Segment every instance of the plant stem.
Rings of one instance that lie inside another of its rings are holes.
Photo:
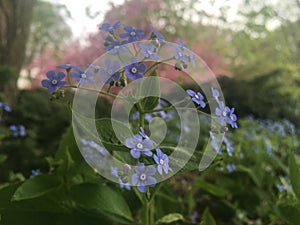
[[[160,64],[174,59],[174,57],[173,57],[171,58],[170,58],[163,60],[159,62],[156,62],[148,68],[144,74],[145,74],[151,70],[151,69]]]
[[[141,102],[138,102],[137,106],[138,108],[138,110],[140,114],[139,123],[140,127],[144,127],[144,113],[143,108]]]
[[[142,223],[144,225],[150,225],[149,216],[149,208],[150,210],[149,205],[149,203],[145,203],[144,206],[143,210]]]
[[[209,117],[211,117],[211,115],[199,110],[199,109],[188,108],[184,107],[179,107],[175,108],[174,106],[171,106],[169,107],[162,108],[158,109],[150,110],[145,110],[144,113],[151,113],[164,111],[177,110],[195,110],[199,113]]]
[[[70,74],[70,70],[67,70],[67,78],[69,85],[72,85],[71,80]]]

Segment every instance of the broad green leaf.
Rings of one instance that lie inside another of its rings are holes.
[[[8,207],[11,202],[11,199],[13,195],[17,189],[20,185],[19,182],[18,184],[14,184],[2,187],[0,190],[0,210]]]
[[[71,165],[75,163],[79,163],[82,159],[81,153],[80,152],[77,146],[77,143],[76,143],[73,131],[73,128],[70,126],[67,130],[65,134],[64,134],[59,146],[59,148],[55,156],[56,160],[61,160],[65,161],[66,165],[66,168],[64,169],[70,169]]]
[[[184,221],[184,218],[182,214],[176,213],[172,213],[164,216],[155,223],[158,224],[168,224],[178,221]]]
[[[96,124],[97,130],[101,139],[102,143],[106,146],[107,150],[113,150],[124,151],[128,152],[128,148],[125,147],[120,141],[120,140],[124,140],[129,137],[130,137],[131,132],[129,128],[124,124],[121,122],[114,120],[114,128],[112,125],[112,120],[108,118],[101,118],[103,119],[98,119],[96,120]],[[114,129],[118,129],[118,138],[117,136]]]
[[[189,157],[190,153],[192,150],[190,149],[177,147],[164,145],[159,147],[163,150],[169,155],[174,151],[177,151],[177,156],[175,160],[176,161],[170,162],[170,166],[173,162],[173,164],[180,165],[184,164],[185,159]],[[198,169],[199,165],[199,162],[202,156],[202,151],[196,149],[193,153],[189,160],[186,163],[180,171],[180,173],[183,173],[188,171],[192,171]]]
[[[223,197],[229,194],[228,191],[215,185],[211,183],[206,182],[200,179],[196,181],[193,186],[195,188],[201,188],[205,190],[209,193],[218,197]]]
[[[133,221],[133,219],[129,207],[121,194],[106,186],[102,186],[95,184],[86,183],[80,185],[74,186],[71,190],[71,194],[77,205],[83,209],[91,213],[93,212],[97,214],[102,214],[110,218],[110,219],[118,222],[127,224]]]
[[[217,225],[215,220],[211,214],[209,208],[206,208],[202,216],[202,220],[201,225]]]
[[[128,149],[120,142],[120,140],[124,140],[129,137],[130,133],[131,134],[130,130],[126,125],[119,121],[114,120],[114,128],[112,126],[112,119],[108,118],[104,118],[93,120],[95,119],[86,118],[80,115],[76,114],[77,120],[76,118],[78,129],[84,134],[84,138],[98,142],[99,138],[104,146],[109,151],[126,151],[127,153]],[[98,134],[96,134],[90,130],[90,124],[94,124],[95,122],[96,126],[96,127]],[[119,130],[118,131],[118,137],[116,136],[115,131],[114,129]]]
[[[279,211],[281,216],[287,221],[289,225],[299,225],[300,217],[300,206],[299,204],[297,205],[279,205]]]
[[[70,205],[65,200],[65,193],[58,189],[54,191],[49,192],[42,196],[36,198],[28,199],[20,201],[11,201],[12,197],[21,183],[10,185],[4,187],[0,189],[0,211],[10,211],[14,212],[18,211],[35,212],[44,212],[59,213],[66,212],[70,209]]]
[[[32,178],[27,180],[21,185],[18,188],[14,194],[12,199],[13,201],[17,201],[36,198],[44,195],[56,189],[62,184],[60,179],[57,176],[53,175],[41,174],[43,175],[38,175]]]
[[[289,160],[289,167],[290,177],[293,189],[299,201],[300,201],[300,175],[299,166],[298,166],[294,155],[292,154],[291,153]]]
[[[155,108],[159,103],[160,99],[160,83],[158,75],[157,70],[155,70],[150,74],[149,78],[152,78],[150,79],[146,79],[141,81],[140,88],[141,89],[140,92],[142,96],[148,96],[150,97],[146,97],[142,100],[141,101],[142,108],[145,110],[151,110]]]

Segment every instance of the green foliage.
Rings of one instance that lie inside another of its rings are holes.
[[[33,11],[32,22],[30,28],[30,33],[28,42],[27,47],[25,62],[25,66],[29,66],[37,57],[42,55],[47,49],[51,49],[57,51],[61,51],[67,41],[71,36],[71,29],[67,23],[66,24],[66,20],[72,16],[65,5],[59,4],[54,4],[49,2],[43,1],[36,1],[36,3]]]
[[[20,186],[18,188],[14,194],[12,198],[12,201],[17,201],[36,198],[40,196],[42,196],[55,189],[61,184],[61,180],[57,178],[59,177],[48,175],[38,175],[34,177],[33,178],[26,181]]]
[[[4,89],[4,87],[10,80],[15,79],[18,77],[18,74],[14,67],[1,65],[0,68],[0,91],[1,93]],[[0,97],[3,101],[4,96],[0,96]]]
[[[182,215],[178,213],[170,213],[172,214],[168,214],[163,217],[156,222],[156,224],[168,224],[178,221],[184,221],[184,219],[183,215]]]
[[[299,181],[300,173],[299,166],[297,162],[296,161],[296,157],[292,154],[290,155],[289,164],[289,169],[290,177],[293,189],[299,201],[300,201],[300,179]]]
[[[46,90],[36,89],[34,90],[24,90],[19,93],[18,98],[18,103],[11,109],[13,110],[5,123],[7,126],[11,124],[23,124],[26,128],[27,137],[16,139],[10,136],[6,138],[0,146],[0,152],[8,159],[0,165],[1,170],[0,179],[3,182],[9,180],[9,175],[10,171],[22,171],[26,177],[30,175],[32,169],[40,168],[43,171],[49,171],[45,157],[54,155],[58,147],[61,137],[66,130],[70,123],[71,113],[68,107],[68,103],[72,102],[71,92],[66,92],[66,96],[64,99],[56,101],[50,101],[50,95]],[[100,116],[109,115],[110,111],[110,104],[107,100],[102,100],[97,102],[95,110],[95,115]]]
[[[155,96],[147,97],[141,101],[141,107],[145,110],[151,110],[153,109],[159,104],[160,98],[159,99],[160,93],[160,83],[157,70],[153,70],[149,77],[151,80],[140,81],[142,82],[139,87],[140,87],[140,91],[142,94],[142,96],[149,96],[153,94],[157,95]]]
[[[287,66],[283,67],[280,67],[267,73],[250,80],[245,80],[243,79],[222,77],[218,79],[222,88],[223,94],[228,104],[234,106],[239,116],[244,117],[242,116],[253,115],[259,118],[266,118],[275,120],[285,118],[299,125],[300,125],[300,120],[298,119],[300,115],[300,108],[299,69],[292,66]]]
[[[133,221],[133,219],[129,207],[124,199],[120,193],[107,186],[102,186],[95,184],[86,183],[72,187],[71,194],[76,203],[77,207],[81,208],[83,211],[87,211],[91,213],[101,213],[108,217],[112,220],[124,224],[128,224]]]
[[[201,225],[216,225],[216,223],[208,208],[206,208],[203,214],[202,219]]]

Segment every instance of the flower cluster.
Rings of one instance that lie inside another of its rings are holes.
[[[17,126],[15,125],[10,125],[9,128],[10,131],[12,131],[13,138],[14,136],[15,138],[20,136],[22,137],[26,136],[26,130],[24,126],[22,125]]]
[[[11,112],[12,110],[11,109],[6,103],[0,102],[0,121],[2,121],[2,111],[7,112]]]
[[[64,72],[56,72],[53,70],[46,72],[47,79],[41,81],[42,86],[48,89],[48,91],[53,93],[60,92],[63,87],[81,88],[85,90],[89,90],[100,91],[82,87],[85,84],[91,84],[100,81],[107,86],[107,92],[101,91],[100,94],[112,97],[118,97],[110,92],[112,87],[126,86],[129,82],[136,81],[140,82],[146,75],[157,76],[152,71],[156,70],[158,65],[165,62],[171,62],[176,70],[185,70],[189,65],[195,65],[196,55],[189,50],[187,45],[179,38],[177,44],[171,44],[165,41],[164,36],[160,33],[150,24],[149,27],[152,32],[147,42],[137,42],[146,39],[146,34],[143,30],[127,25],[118,21],[112,24],[108,23],[102,24],[98,29],[104,33],[104,49],[108,52],[108,56],[100,66],[96,63],[92,64],[87,64],[88,69],[84,69],[77,66],[68,64],[56,66],[59,69],[64,69]],[[164,148],[156,144],[144,131],[145,123],[149,122],[157,115],[168,122],[168,116],[176,118],[176,112],[172,105],[165,106],[157,103],[149,110],[140,105],[141,101],[137,103],[136,112],[133,113],[133,121],[139,120],[140,131],[133,136],[126,138],[123,147],[128,149],[128,155],[136,166],[132,170],[130,165],[125,164],[120,167],[110,156],[108,150],[113,152],[113,149],[106,149],[95,142],[83,139],[81,144],[83,145],[83,155],[87,162],[96,170],[101,170],[108,165],[110,165],[108,171],[119,183],[121,187],[130,190],[130,185],[137,185],[139,192],[146,192],[148,186],[154,186],[158,177],[163,176],[173,171],[169,164],[169,156],[164,152]],[[222,133],[228,129],[227,124],[233,128],[237,128],[237,117],[234,112],[234,108],[229,108],[220,98],[220,94],[217,89],[211,88],[212,96],[217,105],[211,117],[218,122],[217,130]],[[211,99],[206,99],[202,93],[187,89],[186,93],[196,105],[197,112],[206,113],[199,110],[205,109]],[[211,146],[221,155],[223,150],[219,147],[222,142],[214,131],[210,131]],[[232,157],[233,153],[232,144],[228,138],[224,136],[224,141],[228,155]],[[166,45],[170,54],[169,58],[163,58],[159,53]],[[235,165],[228,164],[228,171],[231,172],[235,170]],[[185,125],[184,129],[186,133],[191,132],[190,127]],[[149,66],[148,61],[155,61],[156,62]],[[76,78],[77,85],[73,83]],[[63,80],[67,77],[67,81]]]
[[[26,136],[26,130],[24,126],[22,125],[10,125],[8,128],[8,129],[11,133],[12,136],[16,138],[18,137],[22,137]],[[3,102],[0,102],[0,122],[3,120],[2,116],[3,112],[12,112],[12,111],[11,107],[7,104]]]
[[[139,60],[138,56],[144,57],[144,60],[148,59],[157,61],[160,60],[159,54],[160,47],[164,45],[166,42],[162,34],[155,30],[155,28],[150,24],[149,26],[152,32],[150,37],[151,43],[141,43],[137,44],[134,42],[143,40],[147,37],[143,30],[121,23],[118,20],[115,24],[104,23],[98,29],[105,32],[104,37],[104,49],[111,55],[118,55],[120,60],[107,59],[103,66],[88,64],[88,68],[93,68],[95,72],[83,69],[78,66],[68,64],[56,66],[56,68],[66,70],[67,75],[62,71],[56,73],[53,69],[46,73],[47,78],[41,81],[42,86],[48,89],[49,92],[53,93],[64,87],[69,87],[73,85],[71,78],[75,78],[78,84],[90,83],[94,83],[97,76],[104,78],[105,84],[109,84],[111,86],[125,86],[127,82],[127,79],[132,80],[142,79],[147,71],[146,64]],[[196,56],[188,50],[187,45],[180,39],[178,39],[178,44],[173,45],[174,52],[173,56],[174,57],[168,60],[175,60],[174,68],[177,69],[187,68],[188,64],[194,62]],[[130,60],[124,62],[121,56],[125,53],[131,55]],[[127,44],[131,44],[133,44],[135,52],[132,52]],[[116,31],[123,28],[119,35],[116,34]],[[67,77],[68,82],[64,81],[65,77]]]
[[[157,170],[160,175],[163,175],[163,173],[168,174],[168,172],[172,170],[169,165],[169,159],[167,155],[163,153],[160,148],[156,148],[156,154],[153,154],[151,150],[155,147],[155,142],[148,137],[143,128],[140,128],[140,132],[132,138],[127,138],[125,142],[126,147],[130,149],[131,156],[135,159],[141,159],[142,154],[148,157],[153,157],[154,162],[157,164]],[[147,186],[154,186],[157,180],[152,176],[156,174],[156,168],[152,165],[145,167],[144,163],[139,163],[135,169],[136,173],[132,175],[132,184],[138,186],[138,191],[145,192]]]

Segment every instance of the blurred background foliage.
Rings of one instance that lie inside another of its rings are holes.
[[[86,7],[87,16],[95,19],[95,33],[85,34],[84,40],[73,35],[72,30],[67,21],[72,18],[72,13],[65,5],[42,0],[0,0],[0,101],[8,103],[14,109],[10,115],[6,115],[0,123],[1,132],[9,132],[3,128],[13,124],[23,124],[27,130],[27,137],[15,138],[9,135],[0,141],[0,184],[11,183],[16,186],[7,186],[4,193],[0,192],[0,215],[5,202],[10,205],[3,213],[9,221],[2,224],[21,224],[22,220],[30,221],[31,214],[27,214],[20,209],[31,201],[12,204],[7,200],[20,184],[16,182],[29,177],[33,169],[39,168],[45,174],[53,167],[48,165],[50,158],[54,157],[62,136],[70,125],[71,115],[69,106],[72,102],[72,91],[66,91],[65,98],[57,101],[50,101],[50,94],[40,88],[40,81],[45,77],[45,72],[60,64],[69,63],[84,66],[103,52],[103,40],[96,27],[97,23],[118,21],[143,29],[150,35],[149,23],[153,24],[169,41],[176,41],[179,36],[202,58],[217,76],[227,104],[233,106],[241,119],[240,128],[230,136],[237,150],[233,158],[222,158],[216,167],[211,167],[200,176],[193,173],[181,175],[171,179],[159,192],[157,218],[161,218],[165,213],[180,212],[189,221],[207,221],[201,224],[274,224],[279,225],[286,224],[299,225],[299,208],[291,208],[291,205],[297,205],[295,192],[288,188],[291,182],[287,176],[291,173],[287,165],[289,152],[299,152],[300,100],[300,0],[275,1],[239,0],[234,8],[232,1],[216,1],[188,0],[184,1],[162,0],[128,0],[120,4],[111,3],[110,8],[105,14],[92,7]],[[62,190],[58,189],[42,197],[52,201],[55,197],[60,200],[61,212],[57,218],[57,224],[65,224],[71,214],[76,224],[94,224],[97,218],[103,219],[103,224],[108,224],[110,213],[103,213],[101,206],[99,215],[91,209],[83,210],[77,205],[90,207],[81,202],[75,206],[71,204],[79,199],[59,195]],[[294,134],[289,131],[282,135],[271,130],[263,121],[276,124],[277,120],[283,127],[287,120],[296,125]],[[84,179],[79,182],[79,176],[67,176],[75,185],[90,182],[100,185],[105,181],[96,177],[85,164],[87,172]],[[99,117],[108,116],[110,111],[110,102],[102,101],[97,104],[96,113]],[[134,212],[138,210],[140,203],[132,194],[122,192],[123,197],[128,201],[130,210]],[[226,168],[225,162],[235,163],[238,172],[227,174],[215,168]],[[43,222],[47,216],[51,218],[56,212],[44,215],[48,209],[44,208],[44,214],[38,214]],[[267,155],[266,143],[272,146],[274,158]],[[166,76],[172,77],[174,70],[165,70]],[[75,163],[84,164],[80,156],[76,156]],[[14,212],[20,210],[20,221],[14,217]],[[284,191],[275,187],[279,184],[285,187]],[[97,21],[97,15],[103,15],[102,21]],[[67,188],[68,194],[75,194]]]

